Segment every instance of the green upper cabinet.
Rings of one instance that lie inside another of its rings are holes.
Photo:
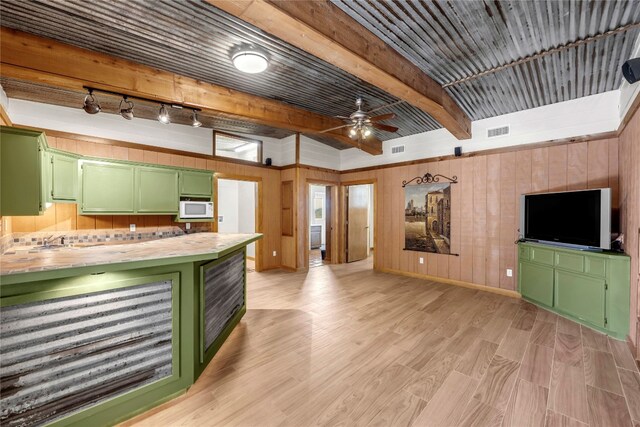
[[[136,184],[136,194],[137,198],[136,211],[138,213],[173,214],[177,214],[179,210],[179,198],[178,191],[179,171],[172,169],[164,169],[140,166],[137,167]]]
[[[135,165],[94,161],[82,161],[82,201],[80,208],[80,213],[107,214],[126,214],[135,212]]]
[[[44,211],[47,198],[46,150],[47,146],[45,136],[43,132],[1,126],[0,134],[0,214],[17,216],[40,215]]]
[[[186,170],[181,172],[180,183],[180,196],[190,196],[197,197],[212,198],[212,187],[213,175],[211,172],[187,171]]]
[[[49,165],[50,169],[50,196],[49,200],[53,202],[72,203],[76,203],[78,196],[78,158],[73,156],[56,152],[51,152]]]

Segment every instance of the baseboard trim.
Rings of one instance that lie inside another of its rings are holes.
[[[463,287],[498,294],[509,297],[519,299],[521,298],[521,294],[515,291],[475,284],[468,282],[451,279],[447,279],[434,276],[408,272],[393,269],[383,268],[378,268],[377,271],[398,275],[415,278],[433,281],[451,285]]]

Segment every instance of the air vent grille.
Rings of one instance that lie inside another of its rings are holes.
[[[405,150],[405,145],[400,145],[396,146],[392,146],[391,149],[391,154],[396,154],[403,153]]]
[[[511,126],[508,125],[504,126],[487,129],[487,138],[491,138],[509,135],[510,131],[510,127]]]

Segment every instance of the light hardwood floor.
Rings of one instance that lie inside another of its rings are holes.
[[[370,260],[346,265],[331,265],[310,269],[308,273],[268,272],[248,275],[248,312],[201,377],[188,393],[125,424],[144,426],[306,426],[310,425],[451,426],[457,425],[568,426],[633,426],[640,427],[640,376],[626,344],[609,338],[520,300],[466,288],[373,272]]]

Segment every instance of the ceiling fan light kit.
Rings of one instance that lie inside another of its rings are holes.
[[[323,133],[344,128],[349,128],[349,137],[355,140],[363,140],[371,136],[374,128],[384,131],[393,133],[397,131],[398,127],[378,123],[384,120],[395,119],[396,113],[387,113],[375,116],[371,116],[372,112],[396,105],[404,101],[398,101],[378,107],[366,112],[362,108],[364,103],[362,98],[358,97],[355,102],[357,110],[349,116],[335,116],[349,123],[336,127],[324,130],[319,133]]]

